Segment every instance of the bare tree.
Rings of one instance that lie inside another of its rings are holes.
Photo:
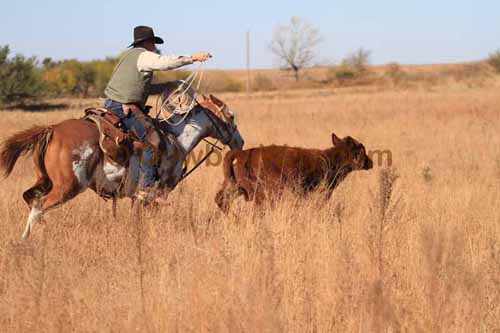
[[[352,53],[351,53],[343,60],[343,64],[346,65],[353,67],[361,73],[365,72],[370,62],[371,51],[365,49],[361,47],[356,51]]]
[[[270,45],[271,51],[275,54],[282,66],[289,69],[293,70],[297,81],[299,80],[299,71],[303,68],[311,64],[315,56],[315,48],[320,43],[321,38],[318,30],[308,23],[298,17],[292,17],[289,25],[281,25],[275,28],[273,39]]]

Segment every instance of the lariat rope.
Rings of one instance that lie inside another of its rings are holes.
[[[170,94],[166,99],[161,102],[161,98],[158,98],[156,103],[157,109],[156,120],[161,116],[160,121],[164,121],[173,126],[177,126],[181,124],[189,114],[196,104],[196,99],[193,95],[192,102],[187,105],[181,105],[172,101],[173,96],[175,95],[175,98],[181,100],[186,95],[193,85],[196,80],[198,79],[196,87],[196,91],[198,91],[201,85],[204,74],[203,61],[199,66],[197,70],[193,71],[186,79],[181,81],[182,82],[181,87],[183,88],[182,92],[175,94]],[[175,115],[181,115],[181,119],[176,122],[169,120]],[[170,115],[166,115],[164,111],[165,106],[170,110]],[[162,105],[159,105],[160,100]]]
[[[180,103],[172,103],[171,98],[175,95],[171,94],[162,102],[161,97],[157,99],[156,105],[157,109],[156,120],[161,117],[160,121],[163,121],[172,126],[178,126],[183,122],[193,109],[197,103],[196,98],[193,97],[192,102],[188,105],[181,106]],[[175,94],[180,101],[186,95],[193,85],[196,80],[198,79],[196,86],[196,93],[199,89],[205,72],[202,61],[197,70],[193,71],[186,79],[182,81],[182,87],[186,87],[179,94]],[[221,151],[224,149],[217,145],[219,140],[213,143],[206,139],[202,139],[211,146],[211,148],[200,161],[197,162],[189,171],[185,168],[180,180],[179,183],[186,178],[204,162],[217,150]],[[169,120],[175,115],[181,115],[181,119],[176,122]],[[165,115],[164,108],[170,106],[170,115]],[[220,135],[222,135],[216,124],[213,124]],[[209,117],[212,122],[214,121]],[[159,104],[161,100],[161,105]]]

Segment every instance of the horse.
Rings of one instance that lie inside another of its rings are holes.
[[[35,223],[41,220],[46,212],[59,206],[72,199],[87,189],[91,189],[102,197],[115,199],[127,197],[134,199],[140,176],[140,156],[138,152],[133,153],[127,166],[121,166],[106,158],[99,146],[99,132],[94,123],[81,119],[69,119],[51,126],[36,126],[12,135],[4,141],[0,150],[0,167],[6,178],[10,175],[19,157],[24,154],[32,154],[38,179],[35,184],[23,193],[23,198],[30,211],[22,237],[27,240]],[[235,115],[229,108],[225,107],[216,112],[198,105],[185,115],[173,114],[169,122],[153,120],[161,138],[158,174],[159,178],[157,185],[158,192],[165,194],[174,189],[184,176],[184,163],[189,153],[204,139],[210,137],[233,149],[242,149],[244,142],[235,121]]]

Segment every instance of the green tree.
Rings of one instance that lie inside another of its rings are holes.
[[[103,60],[97,60],[81,62],[75,59],[65,60],[58,62],[54,62],[49,58],[45,58],[43,70],[43,77],[52,96],[69,96],[90,97],[101,96],[116,64],[116,58],[107,58]]]
[[[62,70],[62,74],[61,78],[65,84],[65,89],[69,94],[84,97],[88,97],[90,89],[93,87],[94,81],[96,76],[96,72],[94,68],[91,63],[85,62],[81,62],[75,59],[64,61],[61,65]]]
[[[93,67],[91,63],[81,63],[76,74],[78,85],[78,90],[82,97],[86,98],[89,94],[89,90],[94,87],[94,83],[96,75],[96,71],[94,67]]]
[[[91,62],[91,66],[93,66],[95,72],[94,83],[93,81],[94,94],[97,96],[102,96],[105,88],[117,63],[117,58],[108,57],[104,60],[95,60]]]
[[[53,68],[58,64],[51,59],[53,58],[47,57],[45,58],[44,58],[42,62],[43,68],[48,69]]]
[[[10,50],[9,46],[0,47],[0,104],[13,103],[22,102],[27,99],[33,99],[41,96],[44,91],[44,86],[40,76],[40,72],[36,65],[36,58],[32,57],[28,58],[18,54],[13,57],[9,57]]]

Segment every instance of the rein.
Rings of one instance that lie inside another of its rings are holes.
[[[224,149],[218,146],[217,147],[218,140],[214,143],[211,142],[205,139],[202,140],[204,141],[211,145],[211,149],[210,150],[200,161],[196,163],[196,165],[192,167],[189,171],[185,171],[181,177],[178,183],[179,183],[185,179],[210,157],[214,152],[216,150],[222,151]]]
[[[214,143],[213,143],[206,139],[202,139],[204,141],[210,145],[211,145],[211,148],[200,161],[197,162],[195,166],[194,166],[188,171],[183,173],[180,180],[179,179],[179,183],[186,178],[194,171],[203,163],[213,154],[215,150],[223,151],[223,148],[220,147],[216,144],[221,140],[218,140]],[[215,120],[212,117],[211,113],[206,111],[207,110],[203,109],[207,116],[210,120],[221,138],[224,139],[224,136],[221,131]]]

